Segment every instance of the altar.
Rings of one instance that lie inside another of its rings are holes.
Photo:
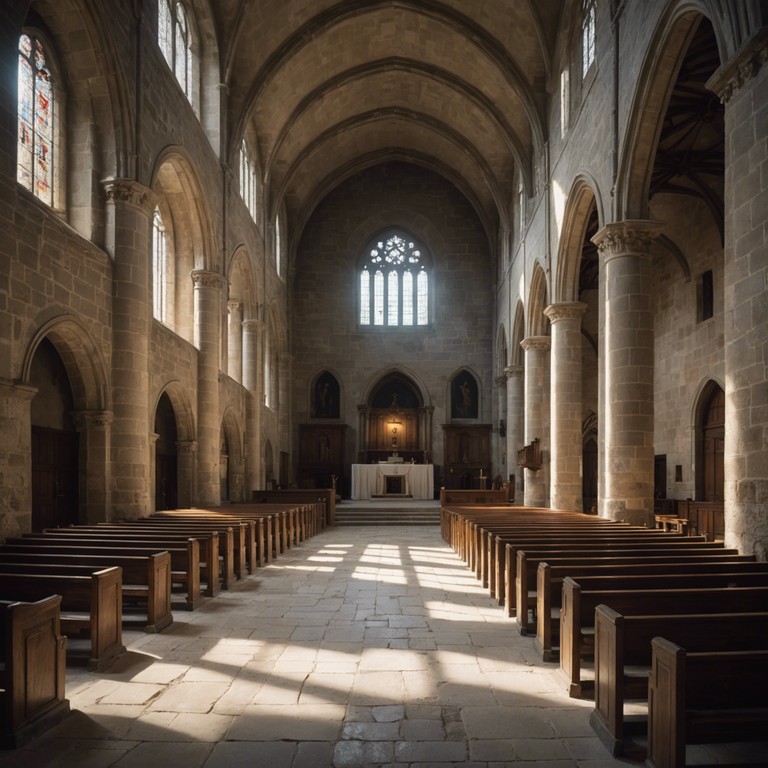
[[[434,499],[434,471],[433,464],[385,463],[376,464],[351,464],[351,499],[356,500],[370,499],[374,497],[407,496],[416,499]]]

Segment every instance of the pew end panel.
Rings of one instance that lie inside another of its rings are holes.
[[[60,632],[60,596],[54,595],[35,602],[4,602],[0,608],[0,621],[3,643],[3,661],[0,678],[0,748],[11,749],[21,746],[60,722],[70,713],[70,705],[65,696],[65,664],[66,638]]]

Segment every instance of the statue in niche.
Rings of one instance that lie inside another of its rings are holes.
[[[478,418],[478,400],[477,385],[473,377],[463,370],[453,380],[451,387],[451,414],[452,418],[463,419]]]
[[[318,418],[339,418],[339,385],[334,376],[326,371],[318,377],[315,384],[313,402],[313,417]]]

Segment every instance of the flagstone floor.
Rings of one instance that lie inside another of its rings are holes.
[[[605,768],[641,764],[612,758],[588,725],[592,702],[569,699],[556,680],[556,664],[543,664],[534,651],[532,638],[519,636],[513,624],[441,538],[438,526],[355,527],[331,528],[296,547],[193,612],[174,612],[175,623],[161,634],[124,633],[128,652],[106,673],[68,669],[67,692],[74,712],[63,724],[22,749],[0,755],[0,768],[354,768],[358,767],[439,768],[458,766],[489,768],[525,764],[541,768]]]

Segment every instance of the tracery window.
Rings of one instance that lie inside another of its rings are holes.
[[[35,35],[23,34],[19,37],[18,54],[18,125],[17,148],[17,181],[48,205],[53,207],[54,193],[55,130],[54,93],[53,80],[42,43]]]
[[[165,322],[167,318],[167,301],[168,253],[165,227],[159,209],[155,208],[153,220],[153,315],[158,321]]]
[[[398,327],[427,326],[430,321],[430,276],[428,271],[423,247],[412,238],[398,231],[390,233],[370,243],[361,264],[359,276],[359,325],[371,327]]]
[[[254,166],[250,159],[245,139],[243,139],[240,146],[239,157],[239,184],[240,194],[254,221],[257,219],[257,198],[256,175]]]
[[[583,0],[582,13],[582,78],[586,76],[595,59],[596,41],[596,0]]]
[[[158,11],[158,43],[167,62],[188,99],[192,102],[192,36],[187,12],[182,2],[171,0],[160,0]]]

